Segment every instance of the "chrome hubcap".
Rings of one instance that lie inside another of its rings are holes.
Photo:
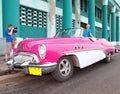
[[[111,54],[108,54],[107,57],[108,61],[112,60],[111,59]]]
[[[62,59],[59,65],[59,69],[60,73],[64,76],[68,76],[71,70],[71,66],[69,61],[67,59],[63,59],[63,61]]]

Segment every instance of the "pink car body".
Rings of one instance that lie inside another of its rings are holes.
[[[20,67],[25,69],[27,74],[28,73],[34,75],[35,69],[33,73],[29,73],[30,72],[29,67],[38,68],[42,69],[42,73],[48,73],[52,72],[53,77],[57,80],[60,81],[64,81],[70,78],[73,72],[74,67],[84,68],[97,62],[104,59],[107,61],[105,62],[110,62],[111,60],[111,55],[113,55],[116,51],[115,47],[111,43],[104,39],[88,38],[79,37],[73,36],[63,36],[65,37],[46,38],[41,38],[27,39],[20,42],[17,48],[14,56],[13,59],[13,67],[16,68],[20,68]],[[38,74],[36,73],[35,73],[36,76]]]
[[[99,39],[95,41],[93,41],[89,38],[85,38],[79,37],[81,38],[72,37],[70,38],[45,38],[43,39],[39,38],[37,39],[33,38],[35,39],[30,39],[22,41],[18,46],[18,48],[17,52],[26,52],[33,53],[37,56],[39,61],[38,63],[44,64],[49,63],[57,62],[59,58],[67,54],[68,53],[73,52],[73,53],[78,51],[79,53],[79,51],[96,50],[100,50],[104,51],[104,52],[106,55],[110,53],[113,54],[115,53],[115,47],[110,43],[104,40],[100,39]],[[38,49],[40,45],[41,44],[42,44],[46,45],[46,49],[47,49],[46,53],[46,57],[43,59],[41,58],[39,54]]]

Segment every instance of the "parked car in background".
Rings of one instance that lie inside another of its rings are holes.
[[[49,73],[51,73],[54,78],[58,81],[64,81],[68,80],[72,76],[74,69],[74,67],[78,67],[81,69],[93,64],[99,61],[103,60],[107,63],[111,62],[111,55],[115,54],[116,50],[114,46],[115,45],[113,45],[105,39],[101,39],[95,38],[92,37],[88,38],[81,37],[81,28],[69,28],[58,32],[54,38],[40,38],[26,39],[20,42],[17,47],[16,52],[12,59],[9,61],[13,66],[13,68],[21,68],[25,70],[25,73],[32,75],[42,76],[42,74]]]

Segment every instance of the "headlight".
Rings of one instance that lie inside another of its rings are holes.
[[[39,50],[40,57],[43,59],[45,58],[46,54],[46,46],[43,44],[40,45],[38,50]]]

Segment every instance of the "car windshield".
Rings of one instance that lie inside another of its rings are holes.
[[[54,36],[57,37],[82,37],[83,32],[83,28],[69,28],[67,29],[66,29],[58,31],[56,35]]]

